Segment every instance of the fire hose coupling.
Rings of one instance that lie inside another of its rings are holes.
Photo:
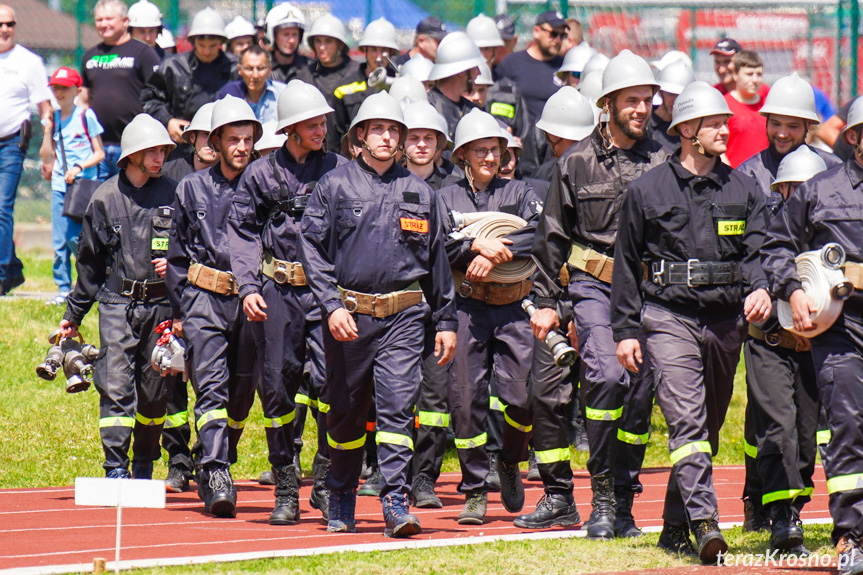
[[[548,333],[544,341],[547,346],[553,354],[555,365],[559,367],[565,367],[573,365],[576,361],[578,356],[577,350],[570,346],[566,337],[554,329]],[[532,317],[537,310],[533,302],[529,299],[522,300],[522,307],[529,317]]]
[[[79,333],[79,338],[61,337],[59,329],[50,334],[48,340],[51,345],[43,362],[36,367],[36,372],[39,377],[47,381],[54,381],[58,372],[62,369],[66,378],[65,388],[67,393],[76,393],[87,390],[92,383],[94,368],[92,364],[98,356],[99,349],[92,345],[84,343],[83,337]]]
[[[159,324],[154,331],[157,333],[162,334],[151,354],[151,364],[154,370],[158,371],[162,377],[179,374],[185,381],[185,346],[182,340],[176,337],[172,332],[172,320],[166,320]]]

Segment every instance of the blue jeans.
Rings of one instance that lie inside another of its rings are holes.
[[[64,201],[66,190],[59,190],[53,189],[52,194],[51,206],[52,228],[52,247],[54,251],[53,270],[53,278],[60,294],[64,295],[71,291],[71,255],[77,255],[78,240],[82,225],[81,224],[62,215]]]
[[[23,265],[16,255],[13,240],[14,206],[23,165],[24,154],[19,147],[19,136],[0,143],[0,281],[0,294],[11,289],[11,283],[17,278],[22,277]]]
[[[102,162],[98,165],[98,178],[100,181],[104,181],[119,173],[119,169],[116,164],[121,154],[121,145],[104,145],[105,157]]]

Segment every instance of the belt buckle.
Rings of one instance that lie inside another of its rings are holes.
[[[127,289],[121,289],[121,295],[135,300],[135,292],[139,284],[138,280],[133,280],[129,288]],[[121,285],[122,287],[122,282]]]
[[[289,269],[287,275],[287,281],[290,285],[294,285],[296,272],[296,267],[297,267],[296,263],[292,263],[289,267]]]
[[[372,297],[372,311],[371,315],[376,318],[383,318],[388,316],[385,313],[381,314],[378,309],[378,305],[380,304],[387,308],[389,303],[389,298],[383,294],[379,293],[375,293]],[[388,311],[388,308],[383,311]]]
[[[228,288],[229,294],[233,293],[236,289],[236,279],[233,273],[231,272],[226,272],[228,277]]]
[[[660,265],[658,270],[653,271],[652,275],[653,279],[653,282],[661,287],[665,287],[665,283],[663,277],[665,270],[665,259],[660,260]]]
[[[692,282],[692,268],[693,264],[700,263],[700,260],[696,259],[688,259],[686,263],[687,267],[686,268],[686,274],[687,286],[691,288],[696,287]]]
[[[473,292],[473,288],[470,282],[465,279],[461,283],[458,287],[458,294],[464,298],[470,297]]]
[[[278,262],[274,264],[273,280],[280,284],[283,284],[289,281],[289,276],[287,266],[284,262]]]
[[[345,291],[342,297],[343,304],[345,308],[349,313],[354,313],[358,309],[358,303],[355,292]]]
[[[773,332],[771,333],[765,333],[765,341],[769,346],[774,347],[778,346],[781,341],[781,334],[778,332]]]

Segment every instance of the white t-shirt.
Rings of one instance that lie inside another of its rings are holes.
[[[0,54],[0,138],[11,135],[20,129],[22,123],[30,117],[30,106],[50,99],[51,93],[47,83],[48,77],[41,57],[27,49],[16,44],[13,48]]]

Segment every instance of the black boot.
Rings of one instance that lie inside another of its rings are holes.
[[[541,476],[538,467],[536,455],[534,449],[530,448],[529,452],[528,465],[528,472],[527,477],[528,481],[541,481]]]
[[[743,532],[766,532],[770,527],[770,521],[769,516],[764,509],[760,501],[756,501],[748,497],[743,499],[744,505],[744,513]]]
[[[321,511],[322,517],[325,522],[329,522],[329,491],[325,484],[330,467],[330,459],[320,454],[316,454],[313,464],[314,480],[313,488],[309,498],[310,507]]]
[[[364,496],[379,497],[380,493],[384,486],[384,480],[379,467],[376,467],[371,474],[359,488],[358,493],[359,496]]]
[[[212,498],[209,506],[210,512],[217,517],[224,518],[236,518],[236,511],[237,493],[233,483],[229,468],[227,466],[209,470],[209,489],[212,494]]]
[[[513,521],[516,527],[527,529],[545,529],[556,525],[565,526],[577,525],[581,520],[574,500],[558,493],[543,495],[537,503],[535,512],[519,516]]]
[[[591,486],[593,494],[592,504],[593,510],[589,519],[582,528],[586,530],[588,539],[610,540],[615,537],[614,525],[615,521],[613,481],[612,476],[610,474],[601,476],[591,477]]]
[[[201,501],[204,502],[204,509],[205,513],[210,513],[210,506],[212,498],[212,492],[209,485],[209,471],[202,467],[196,472],[197,493]]]
[[[728,549],[727,543],[722,535],[716,519],[692,520],[692,531],[695,535],[698,552],[699,557],[703,564],[715,564],[720,553],[726,553]]]
[[[792,504],[792,517],[793,523],[803,530],[803,523],[800,517],[800,513],[802,508],[802,504]],[[809,550],[801,543],[801,544],[790,549],[787,553],[801,557],[807,557],[811,555],[811,551]]]
[[[189,489],[189,479],[182,468],[173,465],[169,467],[168,474],[165,481],[167,492],[177,493],[181,493]]]
[[[803,544],[803,530],[794,520],[791,502],[787,500],[783,501],[776,501],[769,505],[769,509],[771,525],[770,548],[782,551],[788,551]]]
[[[419,508],[442,508],[443,504],[434,492],[435,483],[428,475],[421,473],[416,476],[413,481],[411,493],[411,497],[414,505]]]
[[[270,516],[269,521],[270,525],[292,525],[297,523],[300,518],[299,499],[299,492],[295,470],[293,465],[286,465],[281,467],[277,467],[275,471],[277,482],[275,490],[275,506],[273,511]]]
[[[275,467],[272,468],[261,473],[257,481],[261,485],[276,485],[277,481]]]
[[[674,554],[689,556],[696,556],[696,551],[691,542],[689,529],[686,524],[680,525],[673,525],[665,521],[659,538],[657,546],[661,549]]]
[[[489,463],[489,472],[486,481],[486,487],[489,492],[499,492],[501,489],[501,481],[498,473],[497,466],[498,453],[489,451],[487,452]]]
[[[382,504],[385,521],[385,536],[401,538],[422,533],[422,529],[417,517],[409,513],[408,498],[407,493],[397,493],[393,492],[386,495],[382,500]]]
[[[511,513],[519,512],[524,507],[524,488],[519,470],[518,463],[507,463],[499,456],[496,463],[496,468],[500,479],[501,491],[501,500],[506,510]]]
[[[635,523],[632,511],[635,493],[629,489],[624,491],[615,491],[615,517],[614,528],[615,536],[619,538],[629,538],[640,537],[642,533]]]

